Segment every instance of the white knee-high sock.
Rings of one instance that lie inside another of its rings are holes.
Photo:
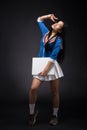
[[[57,118],[58,115],[58,112],[59,108],[53,108],[53,116],[54,114]]]
[[[35,105],[36,104],[29,104],[29,113],[32,114],[34,113]]]

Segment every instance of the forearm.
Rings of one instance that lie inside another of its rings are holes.
[[[46,19],[50,19],[51,18],[51,14],[49,14],[47,15],[40,16],[39,15],[38,20],[42,21]]]
[[[47,73],[48,73],[48,72],[51,68],[54,63],[50,61],[49,60],[43,71]]]
[[[49,71],[54,63],[55,62],[49,61],[48,62],[45,67],[42,71],[42,72],[39,73],[39,75],[44,76],[46,76]]]
[[[47,14],[49,15],[45,15],[38,17],[38,19],[36,20],[42,21],[46,19],[49,19],[53,21],[53,22],[57,22],[55,21],[59,18],[55,17],[55,15],[53,14]]]

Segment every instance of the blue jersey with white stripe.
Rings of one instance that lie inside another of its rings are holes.
[[[49,30],[46,26],[42,21],[37,21],[41,31],[42,35],[42,37],[40,43],[40,48],[38,56],[41,57],[49,57],[54,60],[57,60],[57,57],[62,45],[62,38],[61,37],[57,37],[56,40],[50,40],[50,42],[48,44],[48,51],[45,50],[45,38],[46,34],[50,31]]]

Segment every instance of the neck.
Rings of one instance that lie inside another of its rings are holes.
[[[53,31],[51,32],[51,36],[55,36],[57,33]]]
[[[50,38],[57,36],[56,35],[56,33],[52,31],[49,37]]]

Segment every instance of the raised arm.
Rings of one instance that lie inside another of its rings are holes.
[[[44,21],[46,19],[50,19],[54,22],[57,22],[55,21],[59,18],[55,17],[55,15],[53,14],[49,14],[47,15],[39,16],[38,19],[38,21]]]
[[[49,14],[47,15],[39,16],[37,19],[37,21],[43,36],[45,35],[45,32],[46,34],[49,30],[45,25],[43,22],[44,20],[49,19],[50,19],[54,22],[59,18],[56,18],[54,14]]]

